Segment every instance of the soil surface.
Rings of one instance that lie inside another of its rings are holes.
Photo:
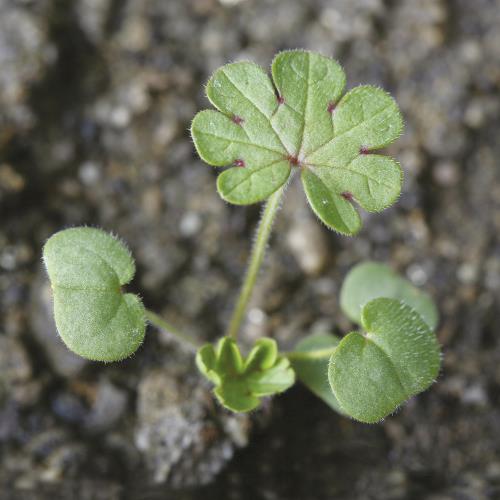
[[[500,313],[500,0],[273,0],[0,0],[0,495],[1,499],[153,499],[304,500],[345,499],[479,500],[500,498],[500,337],[497,323]],[[219,408],[194,366],[192,355],[166,334],[149,329],[145,343],[133,358],[111,366],[87,362],[69,354],[54,332],[49,285],[40,261],[42,243],[57,229],[84,224],[103,227],[127,240],[139,266],[131,291],[141,294],[146,305],[201,339],[213,340],[222,334],[235,299],[260,208],[227,206],[215,193],[216,171],[197,159],[187,130],[196,111],[208,106],[202,86],[214,69],[230,60],[250,59],[268,68],[275,51],[298,47],[316,50],[339,59],[347,72],[349,88],[363,82],[382,86],[394,94],[405,115],[406,133],[388,152],[400,160],[406,176],[400,202],[381,214],[364,214],[364,230],[355,238],[340,237],[323,227],[308,208],[299,183],[289,188],[244,328],[246,342],[271,334],[286,349],[310,331],[348,332],[351,326],[338,309],[338,289],[348,269],[363,258],[384,261],[435,296],[442,315],[438,333],[444,354],[442,373],[434,386],[379,425],[363,425],[337,415],[299,385],[250,416],[234,416]]]

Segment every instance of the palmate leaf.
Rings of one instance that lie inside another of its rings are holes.
[[[330,359],[329,372],[329,383],[341,407],[348,415],[362,422],[371,423],[379,421],[397,409],[404,401],[421,392],[433,383],[439,373],[440,359],[439,347],[435,336],[427,324],[417,312],[409,306],[395,299],[377,298],[367,303],[362,310],[361,323],[367,334],[353,332],[343,338]]]
[[[278,355],[277,342],[268,338],[258,340],[246,358],[242,356],[236,343],[232,338],[223,337],[215,347],[211,344],[206,344],[197,351],[196,364],[201,373],[215,385],[214,392],[221,405],[234,412],[248,412],[259,406],[261,397],[273,395],[285,391],[295,382],[295,374],[288,361],[285,357]]]
[[[217,185],[221,197],[234,204],[249,204],[264,200],[287,182],[293,169],[299,170],[308,200],[315,213],[329,227],[343,234],[352,235],[360,229],[361,221],[353,201],[368,211],[379,211],[391,205],[400,194],[402,178],[401,169],[395,160],[373,152],[393,142],[402,132],[403,122],[397,105],[389,94],[374,86],[359,86],[342,96],[345,84],[345,74],[336,61],[316,53],[296,50],[278,53],[272,64],[273,83],[262,68],[251,62],[239,62],[226,65],[217,70],[206,85],[207,96],[217,109],[201,111],[193,120],[191,130],[196,149],[203,160],[213,166],[233,166],[219,175]]]
[[[135,294],[122,294],[121,287],[131,281],[135,272],[135,265],[130,253],[123,243],[103,231],[93,228],[84,227],[64,230],[53,235],[44,246],[43,257],[50,279],[53,292],[55,321],[59,334],[69,349],[81,356],[92,360],[105,361],[116,361],[127,357],[137,350],[143,340],[145,332],[145,312],[141,301]]]
[[[382,297],[398,299],[412,307],[422,316],[432,330],[436,328],[438,320],[438,314],[437,309],[431,297],[425,292],[415,287],[412,283],[398,275],[388,265],[368,261],[356,265],[347,275],[342,286],[340,296],[340,305],[345,314],[356,323],[361,324],[361,314],[363,306],[374,298]]]

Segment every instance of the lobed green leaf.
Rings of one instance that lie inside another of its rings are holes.
[[[363,308],[361,322],[367,333],[365,335],[355,332],[351,333],[342,339],[330,360],[329,371],[329,381],[332,389],[343,410],[352,417],[362,422],[371,423],[379,421],[397,409],[404,401],[421,392],[431,385],[438,375],[440,363],[440,352],[436,338],[427,324],[413,308],[398,300],[386,298],[377,298],[367,303]]]
[[[295,374],[287,359],[279,355],[276,342],[268,338],[258,340],[246,358],[242,356],[234,339],[227,337],[223,337],[215,348],[211,343],[200,348],[196,357],[196,364],[201,373],[215,385],[214,393],[221,404],[228,409],[235,412],[247,412],[256,408],[260,403],[260,397],[273,395],[285,391],[295,382]]]
[[[201,111],[193,120],[191,131],[195,146],[201,158],[212,166],[230,166],[218,177],[217,188],[223,199],[236,204],[249,204],[264,200],[286,183],[294,169],[299,169],[306,194],[313,211],[329,227],[343,234],[352,235],[361,229],[361,220],[352,203],[357,203],[367,211],[380,211],[394,203],[401,191],[402,173],[396,160],[372,153],[394,141],[402,133],[403,121],[397,105],[391,96],[381,89],[371,86],[356,87],[341,97],[345,86],[345,74],[337,62],[327,57],[311,52],[295,50],[278,53],[272,64],[272,81],[260,67],[250,62],[239,62],[226,65],[216,71],[207,84],[207,96],[217,109]]]
[[[143,340],[145,332],[145,312],[141,300],[135,295],[122,293],[121,287],[130,282],[135,272],[135,265],[130,253],[124,244],[101,230],[86,227],[63,230],[53,235],[44,246],[43,257],[51,283],[53,292],[55,322],[60,336],[70,350],[81,356],[92,360],[105,361],[116,361],[127,357],[137,350]]]
[[[342,286],[340,296],[340,304],[343,311],[353,322],[361,324],[361,313],[364,305],[375,298],[382,297],[398,299],[404,302],[416,310],[423,318],[432,330],[436,328],[438,321],[438,312],[433,300],[427,293],[417,288],[413,284],[396,273],[387,265],[369,261],[356,265],[347,275]]]

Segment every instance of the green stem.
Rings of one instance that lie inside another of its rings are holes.
[[[268,199],[256,233],[256,237],[245,278],[236,304],[231,319],[226,335],[236,339],[239,330],[247,308],[263,258],[274,220],[280,204],[281,198],[285,189],[284,185],[272,195]]]
[[[331,347],[320,349],[308,351],[293,351],[281,353],[286,357],[291,360],[295,359],[312,360],[316,360],[325,358],[330,356],[336,350],[337,346]]]
[[[146,317],[149,322],[157,328],[166,332],[172,335],[183,344],[187,346],[193,350],[197,350],[201,345],[199,342],[188,335],[180,331],[174,327],[161,317],[155,313],[149,310],[146,310]]]

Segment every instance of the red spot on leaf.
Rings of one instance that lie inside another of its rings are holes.
[[[234,166],[239,167],[245,167],[245,163],[243,159],[235,159],[233,163]]]
[[[300,164],[299,160],[297,156],[289,155],[288,154],[287,159],[291,165],[295,166],[299,166]]]
[[[327,109],[328,113],[332,114],[334,111],[336,107],[336,103],[332,101],[329,101]]]
[[[342,192],[341,195],[345,200],[349,201],[353,201],[353,194],[351,192],[345,191],[346,192]]]
[[[241,117],[237,115],[234,115],[232,118],[232,120],[235,124],[240,125],[244,122],[244,119]]]
[[[367,147],[363,146],[360,149],[360,154],[361,154],[365,155],[370,154],[370,150]]]
[[[285,100],[283,96],[279,95],[276,96],[278,104],[280,104],[280,105],[285,103]]]

